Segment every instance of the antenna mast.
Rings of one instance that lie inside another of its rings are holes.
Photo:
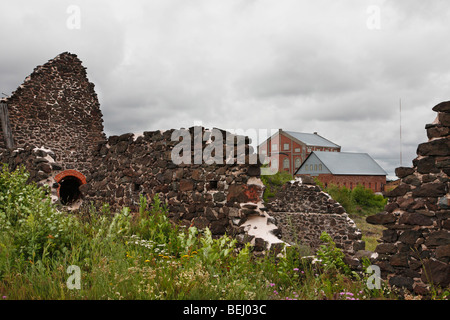
[[[401,99],[400,97],[399,104],[400,121],[400,128],[399,132],[400,140],[400,166],[402,166],[402,119],[401,114],[402,110],[401,107],[402,107],[401,103]]]

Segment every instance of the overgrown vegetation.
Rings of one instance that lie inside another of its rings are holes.
[[[253,255],[249,245],[241,246],[233,239],[226,235],[216,239],[208,229],[200,231],[194,227],[183,228],[173,224],[167,217],[166,209],[157,196],[151,200],[141,196],[139,212],[132,212],[126,207],[118,212],[112,212],[106,204],[99,210],[92,208],[77,214],[60,212],[51,203],[44,189],[32,184],[25,184],[28,174],[22,169],[11,172],[3,165],[0,176],[0,296],[4,299],[350,299],[395,298],[387,289],[367,290],[365,275],[356,276],[350,272],[342,259],[342,254],[327,235],[323,233],[324,244],[317,256],[323,261],[314,262],[301,256],[300,251],[296,246],[288,247],[283,256],[268,255],[258,258]],[[68,266],[78,266],[80,271],[80,289],[70,289]]]
[[[280,171],[272,175],[263,175],[262,174],[261,179],[266,188],[265,189],[263,196],[263,200],[267,202],[270,198],[274,197],[278,191],[281,187],[283,185],[287,182],[293,180],[293,176],[286,171]]]
[[[345,208],[348,213],[353,214],[360,214],[369,215],[374,214],[383,210],[387,202],[386,198],[379,194],[375,194],[370,188],[365,188],[361,185],[359,183],[356,187],[350,190],[344,186],[340,187],[332,185],[324,189],[328,193]]]

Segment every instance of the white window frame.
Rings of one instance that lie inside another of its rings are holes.
[[[290,169],[290,162],[288,158],[285,158],[283,161],[283,169]]]

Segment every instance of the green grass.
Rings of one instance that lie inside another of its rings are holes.
[[[324,235],[324,243],[318,255],[325,257],[321,263],[312,264],[309,259],[302,259],[303,249],[297,246],[287,247],[284,256],[278,257],[269,254],[261,257],[254,256],[249,245],[239,245],[236,240],[226,235],[215,240],[208,229],[200,231],[194,227],[184,228],[173,223],[167,217],[167,210],[158,196],[150,200],[142,196],[138,212],[132,212],[126,207],[117,212],[111,212],[106,204],[102,209],[89,208],[77,213],[60,212],[51,203],[44,190],[33,184],[23,184],[29,175],[22,169],[10,173],[4,165],[0,174],[0,295],[1,299],[133,299],[321,299],[349,299],[396,298],[385,286],[379,290],[368,290],[365,275],[356,276],[343,265],[339,249]],[[80,289],[70,289],[66,282],[73,276],[68,271],[69,266],[78,266],[80,271]]]

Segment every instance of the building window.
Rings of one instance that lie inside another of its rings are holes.
[[[307,170],[308,172],[308,165],[305,165],[304,167],[306,172]]]
[[[315,164],[314,167],[314,171],[317,171],[317,164]]]
[[[311,163],[310,167],[310,171],[313,171],[313,165]]]
[[[289,150],[289,143],[285,143],[283,146],[283,150]]]
[[[300,148],[295,148],[295,152],[298,153],[302,152],[301,151]]]
[[[300,167],[301,163],[301,162],[300,158],[296,158],[295,161],[295,168],[296,168]]]
[[[278,162],[274,160],[274,161],[271,162],[271,168],[275,169],[273,170],[278,170]]]
[[[278,149],[278,148],[277,144],[272,144],[272,151],[277,151]]]
[[[283,169],[289,169],[289,159],[287,158],[286,157],[283,161]]]
[[[322,171],[322,164],[319,164],[319,171]]]
[[[261,154],[264,155],[266,155],[266,150],[261,150]]]

